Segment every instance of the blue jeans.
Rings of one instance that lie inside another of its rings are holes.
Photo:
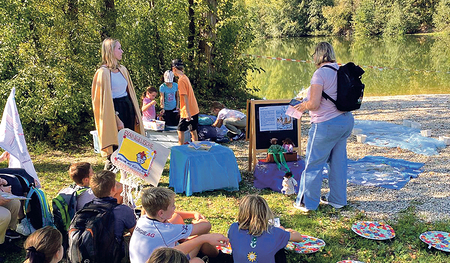
[[[312,123],[310,128],[305,160],[305,168],[301,176],[299,184],[299,192],[296,201],[297,205],[303,203],[306,208],[310,210],[316,210],[319,204],[320,200],[322,181],[322,172],[326,163],[330,166],[328,177],[330,190],[328,198],[328,201],[341,205],[347,205],[347,194],[346,190],[347,180],[347,154],[346,147],[347,139],[351,134],[354,124],[354,119],[351,112],[346,112],[330,120],[319,123]]]

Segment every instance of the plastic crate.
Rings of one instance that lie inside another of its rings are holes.
[[[96,153],[100,153],[100,149],[98,137],[98,133],[95,129],[94,131],[90,131],[90,133],[93,137],[94,151]]]

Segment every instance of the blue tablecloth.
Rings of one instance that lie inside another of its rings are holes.
[[[188,197],[194,192],[199,192],[218,189],[224,189],[232,191],[239,189],[239,183],[241,180],[240,172],[233,151],[226,147],[216,144],[208,151],[190,149],[187,145],[175,146],[171,148],[169,179],[169,186],[174,188],[175,193],[181,193],[185,192]]]

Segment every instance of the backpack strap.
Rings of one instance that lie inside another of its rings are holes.
[[[335,104],[336,104],[336,100],[333,99],[327,94],[323,91],[322,92],[322,97],[324,97],[326,99],[331,101]],[[338,70],[335,68],[329,65],[324,65],[321,67],[325,67],[330,68],[337,72]]]

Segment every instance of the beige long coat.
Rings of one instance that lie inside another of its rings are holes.
[[[99,144],[102,156],[109,156],[113,151],[112,145],[118,145],[118,132],[114,107],[111,89],[111,75],[110,71],[107,67],[103,66],[96,71],[93,79],[92,88],[92,99],[95,123],[98,134]],[[139,105],[133,85],[127,69],[124,66],[120,65],[119,70],[128,82],[127,91],[133,104],[136,113],[135,132],[145,135],[145,132],[142,121],[142,117]]]

